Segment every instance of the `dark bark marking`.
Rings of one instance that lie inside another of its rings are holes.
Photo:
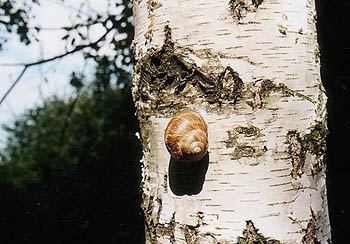
[[[291,174],[294,179],[301,176],[303,172],[303,168],[305,163],[306,153],[310,153],[316,156],[316,163],[313,164],[311,170],[312,176],[317,176],[319,173],[324,172],[325,168],[324,156],[326,151],[326,139],[328,132],[326,122],[318,122],[310,128],[310,132],[301,137],[300,133],[296,130],[292,130],[288,131],[287,136],[288,152],[291,158],[293,167]]]
[[[323,122],[318,122],[311,128],[310,133],[304,135],[303,140],[303,144],[304,150],[312,154],[316,155],[316,163],[312,165],[312,175],[314,176],[321,172],[323,172],[326,165],[325,166],[325,161],[324,156],[326,152],[327,147],[326,142],[326,138],[328,134],[328,129],[325,121]]]
[[[256,138],[260,136],[261,135],[260,130],[260,129],[254,126],[249,126],[245,127],[243,126],[239,126],[231,130],[227,131],[228,137],[229,138],[223,142],[226,144],[226,148],[234,148],[233,152],[231,154],[231,159],[234,160],[244,157],[255,157],[262,156],[267,150],[266,146],[258,147],[254,147],[245,143],[240,143],[239,141],[239,137],[251,137]]]
[[[262,4],[264,0],[252,0],[252,4],[257,8]]]
[[[300,98],[308,101],[314,104],[317,103],[309,97],[299,92],[293,90],[287,87],[285,84],[281,83],[276,83],[273,81],[269,79],[261,79],[254,81],[252,86],[247,88],[242,92],[248,95],[250,95],[250,97],[245,97],[244,99],[246,103],[254,109],[256,108],[261,109],[266,101],[266,100],[271,94],[272,93],[280,93],[282,97],[291,97],[296,96]]]
[[[218,79],[218,83],[217,92],[220,92],[221,89],[221,99],[228,102],[229,103],[235,103],[237,100],[243,87],[243,82],[239,76],[237,72],[236,72],[230,67],[226,67],[226,69],[219,75]]]
[[[140,80],[134,80],[135,88],[133,92],[135,103],[140,102],[147,105],[149,111],[142,111],[144,116],[156,110],[160,112],[171,109],[175,111],[186,107],[187,104],[194,104],[199,97],[210,104],[216,103],[220,105],[223,104],[233,104],[239,99],[240,93],[243,87],[243,82],[237,73],[232,68],[227,67],[221,72],[217,74],[212,74],[202,70],[194,64],[185,61],[183,57],[175,51],[174,44],[171,38],[171,29],[167,24],[164,29],[164,34],[165,38],[164,45],[160,48],[155,48],[147,52],[135,65],[135,73],[139,74]],[[179,99],[180,95],[183,99]]]
[[[153,11],[161,7],[162,7],[162,3],[158,2],[155,0],[148,0],[147,3],[147,5],[148,11],[152,12]]]
[[[244,126],[239,126],[235,128],[235,131],[240,134],[243,134],[245,138],[246,137],[256,137],[260,136],[260,129],[254,126],[242,127]]]
[[[270,95],[271,92],[280,92],[285,96],[289,97],[290,96],[296,96],[306,100],[312,103],[316,103],[311,98],[303,94],[293,90],[287,87],[285,84],[281,83],[275,84],[273,81],[266,79],[262,81],[261,88],[261,92],[262,96],[266,97]]]
[[[237,141],[237,133],[236,135],[235,130],[229,130],[228,132],[227,130],[228,138],[228,139],[223,142],[226,144],[226,148],[233,148],[238,144]]]
[[[317,219],[316,220],[316,216],[312,209],[310,207],[311,212],[311,216],[308,222],[307,226],[308,227],[304,230],[305,234],[302,239],[302,244],[321,244],[321,242],[319,242],[316,236],[316,234],[318,230],[316,223]]]
[[[213,234],[206,232],[208,233],[200,233],[198,229],[198,228],[202,226],[203,224],[204,213],[200,211],[196,213],[198,222],[196,225],[192,225],[182,224],[180,228],[185,236],[185,240],[187,244],[196,244],[209,243],[218,244],[218,243],[213,235]]]
[[[289,154],[291,158],[292,164],[292,168],[291,175],[295,180],[299,175],[299,177],[302,175],[303,171],[302,171],[305,161],[305,152],[303,149],[302,143],[302,139],[299,133],[295,130],[289,130],[287,134],[288,151]]]
[[[175,243],[174,233],[175,229],[175,211],[173,214],[171,220],[167,223],[159,223],[160,214],[162,210],[162,199],[154,196],[148,196],[144,194],[143,197],[143,201],[141,205],[144,212],[145,220],[145,228],[146,240],[150,240],[152,244],[156,244],[155,240],[157,240],[157,236],[161,235],[170,237],[170,240],[174,240],[170,243]],[[153,211],[158,208],[157,212]]]
[[[158,235],[165,236],[169,236],[170,238],[170,243],[176,243],[175,236],[175,228],[176,224],[175,219],[175,213],[173,213],[171,220],[170,219],[169,223],[163,224],[159,224],[155,225],[154,230],[154,238],[151,240],[155,240],[157,239],[156,236]]]
[[[229,130],[227,131],[228,137],[228,139],[224,141],[226,145],[227,148],[231,148],[240,145],[240,144],[238,141],[238,139],[240,135],[244,137],[258,137],[261,135],[260,130],[260,129],[254,126],[251,125],[246,127],[242,126],[239,126],[233,129],[234,130]]]
[[[255,227],[252,221],[251,220],[247,220],[249,221],[246,221],[246,227],[243,231],[243,237],[238,237],[238,240],[236,244],[283,244],[279,241],[274,239],[264,237],[261,233],[258,232],[259,229]]]
[[[233,151],[231,159],[235,160],[243,157],[251,157],[258,156],[257,151],[253,146],[245,145],[240,145],[236,147],[235,146],[234,153]]]
[[[251,0],[250,2],[247,0],[230,0],[229,2],[229,6],[234,19],[237,21],[239,21],[246,16],[248,12],[253,12],[257,11],[258,7],[262,4],[264,0]]]

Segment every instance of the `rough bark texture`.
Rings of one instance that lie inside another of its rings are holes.
[[[326,98],[320,78],[319,56],[315,26],[316,14],[313,0],[193,0],[134,0],[135,31],[134,54],[136,59],[133,93],[139,119],[141,123],[141,136],[144,148],[142,189],[147,243],[186,243],[190,244],[221,243],[282,243],[325,244],[330,242],[330,231],[326,193],[324,156],[327,131],[326,120]],[[164,130],[172,115],[184,109],[191,109],[201,113],[209,125],[209,154],[198,163],[181,163],[171,159],[164,144]]]

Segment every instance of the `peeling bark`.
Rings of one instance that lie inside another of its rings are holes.
[[[134,4],[135,34],[133,49],[136,62],[133,83],[133,94],[138,117],[141,125],[141,136],[144,149],[144,157],[141,162],[143,179],[141,187],[143,194],[142,208],[145,216],[146,243],[227,244],[257,243],[280,244],[329,244],[330,232],[326,191],[324,154],[326,149],[325,138],[327,134],[326,115],[326,97],[320,78],[318,49],[315,25],[315,8],[313,0],[264,0],[202,0],[194,1],[174,0],[170,1],[148,0],[136,0]],[[181,164],[170,157],[164,144],[164,129],[174,113],[189,109],[197,111],[205,118],[209,129],[209,152],[201,161]]]

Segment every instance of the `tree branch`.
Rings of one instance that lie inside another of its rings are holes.
[[[21,79],[22,77],[25,73],[28,67],[29,66],[25,66],[17,78],[11,86],[6,92],[3,96],[0,101],[0,107],[1,105],[12,90]]]
[[[0,106],[4,101],[9,94],[21,79],[28,68],[33,67],[31,66],[39,65],[56,60],[57,59],[62,58],[69,55],[82,50],[86,48],[91,47],[97,44],[105,39],[105,38],[110,32],[113,28],[109,28],[97,41],[84,45],[81,45],[77,46],[72,50],[56,56],[47,59],[43,59],[35,62],[29,63],[22,63],[4,64],[0,64],[0,66],[24,66],[23,70],[21,72],[17,78],[11,86],[6,92],[3,96],[0,101]]]
[[[3,20],[0,20],[0,23],[5,25],[9,25],[10,23]]]
[[[104,35],[102,35],[99,39],[94,42],[87,44],[83,45],[79,45],[77,46],[72,50],[64,53],[47,59],[43,59],[35,62],[29,63],[8,63],[0,64],[0,66],[26,66],[28,67],[42,64],[53,61],[57,59],[62,58],[69,55],[77,52],[82,50],[83,49],[94,46],[104,39],[110,32],[113,28],[110,28],[109,30],[108,28]]]

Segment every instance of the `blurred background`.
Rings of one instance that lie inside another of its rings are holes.
[[[31,243],[144,243],[144,233],[143,220],[140,209],[140,197],[139,188],[141,176],[140,162],[141,156],[141,146],[135,135],[139,129],[130,92],[132,63],[130,47],[133,37],[132,14],[132,3],[126,0],[107,0],[93,1],[71,0],[0,0],[0,120],[2,124],[0,146],[0,244]]]
[[[139,130],[130,91],[133,62],[130,47],[133,37],[132,2],[127,0],[102,0],[98,1],[68,0],[0,0],[0,122],[2,126],[0,132],[0,244],[33,243],[98,243],[139,244],[144,243],[143,217],[140,208],[141,198],[139,188],[141,177],[140,160],[142,156],[141,146],[134,134]],[[350,156],[348,152],[350,129],[349,109],[350,87],[350,39],[347,15],[350,10],[350,2],[346,0],[316,0],[318,15],[318,34],[321,56],[321,75],[328,97],[328,116],[329,134],[327,139],[328,187],[328,200],[332,227],[333,243],[346,243],[350,238],[347,232],[350,206],[346,201],[349,185]]]

